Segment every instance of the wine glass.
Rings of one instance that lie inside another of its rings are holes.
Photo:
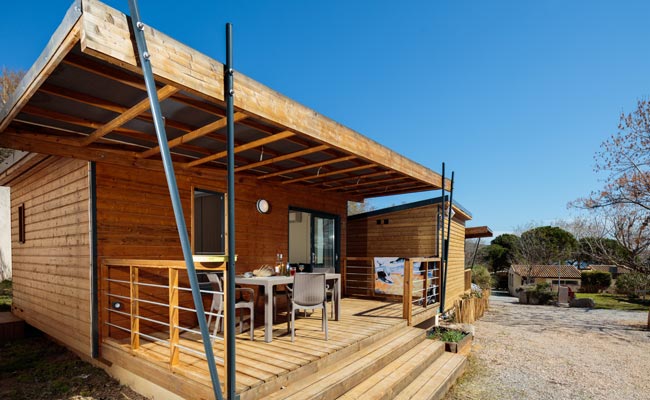
[[[300,272],[302,273],[304,269],[304,265],[303,264],[299,264],[299,265],[298,267]]]

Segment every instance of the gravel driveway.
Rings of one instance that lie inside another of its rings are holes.
[[[609,310],[593,310],[544,306],[519,305],[515,298],[492,296],[489,310],[481,320],[476,322],[474,344],[468,370],[457,386],[447,395],[446,400],[487,399],[650,399],[650,332],[643,329],[647,320],[647,313]]]

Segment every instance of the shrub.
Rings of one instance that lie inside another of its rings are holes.
[[[616,288],[618,293],[627,295],[632,297],[636,296],[636,290],[646,290],[650,289],[650,275],[644,274],[637,272],[628,273],[619,275],[616,281]]]
[[[608,288],[611,284],[612,280],[610,272],[596,271],[583,271],[581,274],[581,288],[583,292],[590,293],[597,293]]]
[[[557,300],[557,292],[551,291],[551,287],[549,283],[544,282],[542,283],[538,283],[534,286],[529,286],[524,288],[526,295],[526,299],[524,303],[528,304],[532,304],[545,305],[552,303]]]
[[[433,339],[437,339],[444,342],[459,342],[466,334],[463,332],[456,330],[447,329],[441,328],[435,328],[428,336],[428,338]]]
[[[489,272],[485,266],[476,264],[472,269],[472,282],[479,286],[482,289],[490,289],[492,286],[492,278]]]

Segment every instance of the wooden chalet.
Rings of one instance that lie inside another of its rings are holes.
[[[174,217],[149,102],[128,16],[96,0],[75,0],[39,58],[0,113],[0,146],[29,153],[0,172],[0,185],[11,187],[11,216],[13,267],[13,313],[137,390],[158,398],[214,398],[207,364],[215,362],[223,385],[228,360],[236,360],[236,393],[243,398],[361,398],[379,393],[397,398],[439,398],[463,369],[465,357],[442,353],[440,343],[424,340],[425,331],[408,324],[439,313],[431,303],[408,308],[405,301],[343,297],[339,319],[330,323],[330,339],[325,341],[320,330],[319,313],[298,319],[296,342],[289,341],[282,315],[274,327],[272,343],[263,341],[262,312],[256,312],[255,341],[237,333],[235,354],[227,354],[223,340],[214,339],[215,360],[206,361]],[[234,76],[235,104],[235,202],[236,272],[240,274],[276,262],[282,253],[285,261],[332,269],[351,281],[345,269],[350,257],[380,253],[359,250],[359,223],[347,219],[347,202],[382,196],[450,188],[450,182],[434,172],[237,72]],[[228,192],[226,181],[226,107],[224,101],[224,65],[149,27],[144,27],[186,225],[194,254],[226,254]],[[424,248],[404,235],[402,257],[420,258],[426,265],[440,263],[435,232],[429,232]],[[452,231],[450,263],[462,265],[462,231],[469,214],[456,206]],[[198,271],[223,271],[230,267],[224,258],[196,259],[194,264]],[[312,223],[300,242],[291,231],[298,220]],[[450,297],[454,297],[458,286],[454,268],[450,269]],[[305,245],[313,257],[304,260],[295,248]],[[203,306],[209,310],[213,292],[203,294]],[[397,242],[389,237],[377,237],[386,248]],[[387,217],[391,222],[381,228],[397,226],[397,215]]]

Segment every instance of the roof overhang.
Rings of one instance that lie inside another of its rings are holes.
[[[0,146],[32,152],[157,169],[162,169],[153,121],[128,18],[125,14],[96,0],[76,0],[40,57],[26,75],[4,109],[0,110]],[[366,198],[441,189],[443,180],[439,174],[304,106],[239,73],[235,73],[235,154],[236,172],[261,180],[341,193],[349,199],[359,201]],[[224,65],[149,27],[144,27],[175,168],[187,172],[223,176],[226,166],[226,129],[223,74]],[[446,179],[445,188],[450,190],[450,182]]]
[[[465,230],[465,239],[482,238],[487,237],[491,237],[493,236],[493,232],[491,230],[488,226],[478,226],[476,227],[467,227]]]

